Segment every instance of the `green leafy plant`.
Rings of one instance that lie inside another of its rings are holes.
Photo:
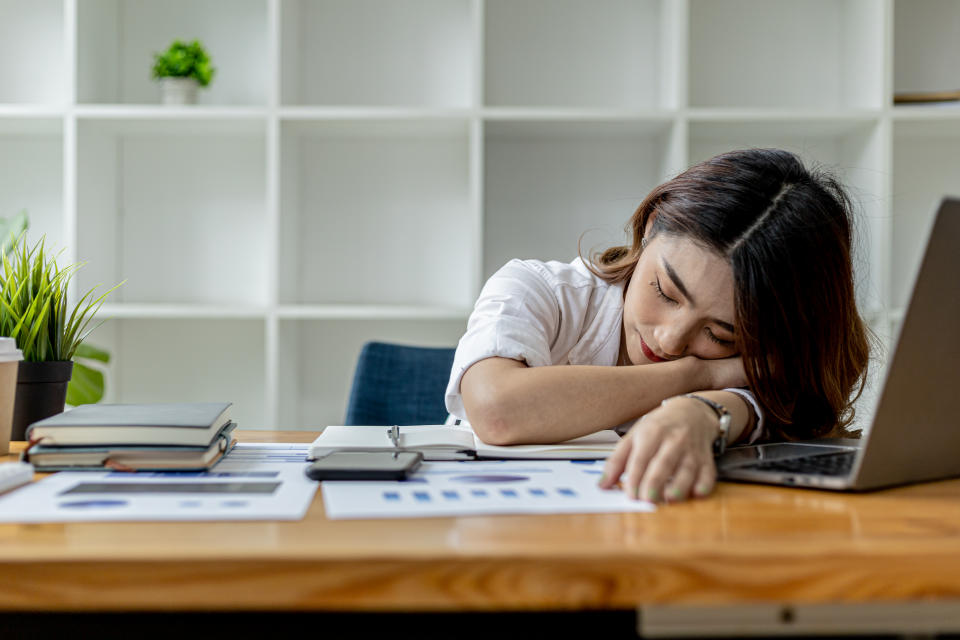
[[[82,341],[75,350],[72,376],[67,388],[66,404],[74,406],[97,403],[103,398],[106,386],[105,373],[99,368],[109,364],[110,358],[109,352]]]
[[[166,52],[154,54],[153,78],[157,79],[165,77],[193,77],[201,87],[206,87],[211,81],[216,70],[212,67],[209,56],[201,43],[197,39],[188,44],[180,40],[174,40]]]
[[[32,247],[26,245],[25,233],[21,232],[9,250],[0,254],[0,336],[14,337],[26,361],[65,361],[81,357],[103,362],[109,362],[109,353],[81,343],[98,326],[89,326],[108,294],[124,283],[116,285],[98,297],[94,298],[96,287],[86,292],[72,310],[68,310],[67,291],[72,277],[82,265],[77,264],[60,268],[54,255],[47,252],[44,238]],[[78,381],[68,387],[68,403],[75,405],[99,401],[103,394],[103,373],[75,361],[73,377]],[[7,221],[0,225],[0,234],[4,234],[3,226]]]

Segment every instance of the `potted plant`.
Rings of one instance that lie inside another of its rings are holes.
[[[166,52],[154,54],[153,78],[161,81],[162,103],[179,105],[194,104],[198,87],[207,87],[212,80],[215,70],[211,65],[209,56],[201,43],[197,39],[188,44],[175,39]]]
[[[68,308],[67,292],[70,281],[80,265],[58,266],[56,258],[46,251],[44,238],[32,247],[26,245],[25,234],[21,233],[9,254],[0,253],[0,335],[14,338],[24,357],[19,367],[11,439],[23,439],[28,424],[64,410],[67,388],[73,369],[73,359],[85,338],[95,327],[87,328],[108,294],[118,287],[122,282],[94,299],[95,287],[84,294],[71,312]]]
[[[78,346],[73,359],[74,365],[71,378],[67,387],[66,405],[75,406],[100,402],[105,395],[106,383],[103,367],[110,362],[110,353],[102,348],[83,342]],[[9,256],[21,235],[30,227],[28,213],[24,210],[10,218],[0,218],[0,253]]]

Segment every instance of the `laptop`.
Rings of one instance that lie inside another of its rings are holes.
[[[859,491],[960,476],[960,199],[946,199],[939,206],[927,243],[925,253],[915,279],[911,297],[873,415],[872,422],[863,439],[764,444],[731,448],[718,462],[718,474],[721,479],[835,490]]]

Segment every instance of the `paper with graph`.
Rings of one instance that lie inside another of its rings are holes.
[[[655,511],[655,506],[648,502],[630,500],[621,490],[603,490],[596,486],[604,465],[603,461],[503,461],[425,462],[417,472],[405,481],[326,481],[321,484],[327,517],[333,519],[394,518],[494,514],[524,514],[642,512]]]

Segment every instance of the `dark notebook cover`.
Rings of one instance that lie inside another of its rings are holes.
[[[236,424],[228,421],[210,443],[204,446],[158,445],[61,446],[32,445],[25,453],[24,459],[33,463],[37,471],[42,472],[87,470],[100,471],[107,469],[130,471],[144,470],[157,471],[202,471],[210,468],[229,452],[235,442],[232,436]]]
[[[214,403],[104,404],[83,405],[35,423],[26,431],[28,440],[50,446],[103,444],[142,444],[207,445],[229,418],[230,402]]]

